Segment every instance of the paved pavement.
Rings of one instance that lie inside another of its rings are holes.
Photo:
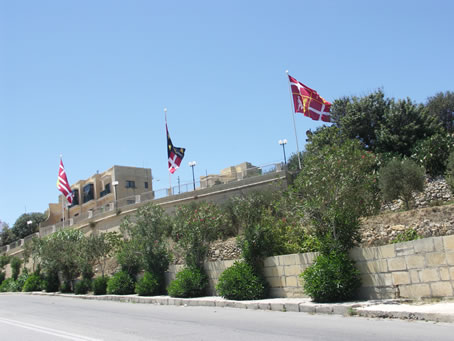
[[[420,301],[414,302],[406,300],[379,300],[359,301],[340,303],[325,303],[327,304],[314,303],[308,298],[279,298],[249,301],[241,301],[227,300],[221,297],[216,296],[196,298],[173,298],[169,296],[163,296],[143,297],[135,295],[104,295],[100,296],[90,295],[81,295],[39,292],[25,293],[24,294],[57,296],[72,298],[96,300],[106,300],[136,303],[166,305],[189,306],[204,306],[259,310],[264,310],[302,312],[316,314],[332,314],[348,316],[352,315],[368,317],[387,318],[393,318],[454,323],[454,301]]]

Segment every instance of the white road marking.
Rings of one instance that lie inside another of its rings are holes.
[[[22,322],[3,318],[0,318],[0,322],[11,325],[43,333],[60,337],[71,340],[78,341],[102,341],[102,339],[97,339],[88,337],[81,335],[70,333],[56,329],[48,328],[32,324]]]

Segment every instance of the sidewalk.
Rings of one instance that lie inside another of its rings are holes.
[[[454,301],[428,302],[410,302],[407,300],[379,300],[359,301],[340,303],[314,303],[308,298],[278,298],[249,301],[241,301],[227,300],[221,297],[215,296],[195,298],[173,298],[169,296],[161,296],[145,297],[134,295],[81,295],[54,293],[35,292],[22,294],[65,297],[72,298],[95,300],[104,300],[135,303],[183,306],[206,306],[211,307],[248,309],[257,310],[266,310],[286,312],[300,312],[316,314],[331,314],[347,316],[357,316],[383,318],[393,318],[430,321],[439,322],[454,322]]]

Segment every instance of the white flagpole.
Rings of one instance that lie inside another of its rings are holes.
[[[301,170],[302,166],[301,165],[300,154],[298,140],[296,126],[295,120],[295,116],[294,109],[292,105],[293,101],[292,92],[290,82],[288,76],[288,70],[286,70],[287,77],[289,84],[289,91],[291,102],[290,100],[291,108],[291,114],[292,116],[294,129],[296,142],[297,154],[299,170]]]
[[[171,174],[169,171],[169,195],[172,195],[172,191],[171,178]],[[168,132],[167,121],[167,108],[164,108],[165,117],[166,131],[166,136]],[[166,147],[168,150],[168,145]]]

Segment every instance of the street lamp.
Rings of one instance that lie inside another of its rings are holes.
[[[112,184],[114,187],[114,191],[115,203],[116,204],[114,205],[116,210],[117,206],[117,187],[119,183],[118,181],[113,181]]]
[[[282,145],[284,157],[284,161],[286,165],[287,164],[286,159],[285,148],[285,144],[287,144],[287,139],[283,139],[285,140],[280,140],[278,141],[279,145]]]
[[[196,166],[196,161],[192,161],[187,164],[192,168],[193,182],[193,186],[194,190],[196,189],[195,187],[195,183],[194,168],[195,164]]]
[[[27,229],[30,233],[31,232],[30,229],[31,226],[30,225],[34,222],[32,220],[28,220],[26,223],[27,225]],[[35,232],[34,230],[33,233]]]

